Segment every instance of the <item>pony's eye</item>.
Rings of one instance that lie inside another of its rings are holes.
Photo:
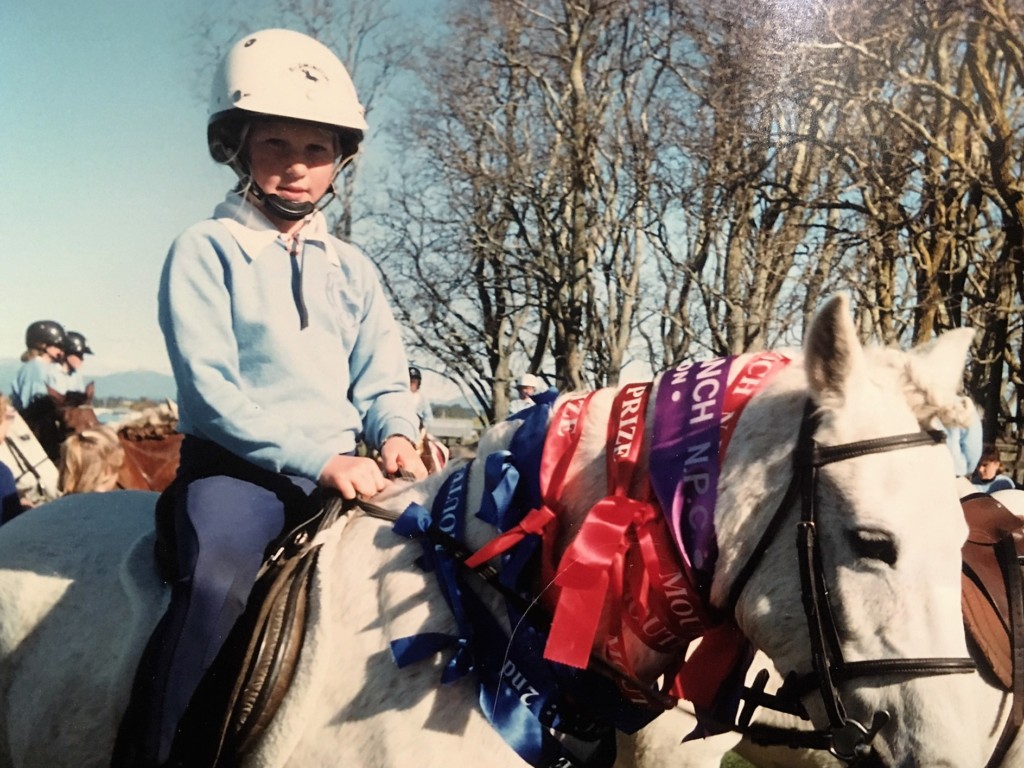
[[[847,532],[848,542],[858,558],[878,560],[892,567],[896,562],[898,555],[898,547],[891,533],[877,529],[859,529]]]

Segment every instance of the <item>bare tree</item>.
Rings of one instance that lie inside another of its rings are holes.
[[[397,297],[415,292],[420,301],[407,303],[403,316],[417,331],[421,344],[462,376],[483,410],[492,416],[503,413],[514,360],[566,388],[617,381],[636,327],[647,235],[655,215],[648,202],[660,128],[650,122],[664,107],[657,101],[664,66],[651,48],[666,46],[666,8],[657,3],[604,2],[466,3],[449,23],[454,36],[427,54],[423,75],[429,105],[421,93],[405,142],[430,148],[397,195],[395,208],[408,224],[388,216],[387,229],[403,233],[388,250],[389,284]],[[441,316],[424,303],[440,298],[449,310]],[[457,351],[443,349],[454,338],[468,341]],[[464,314],[449,311],[454,305],[466,308]]]
[[[808,60],[819,74],[812,83],[816,93],[842,101],[846,116],[860,115],[864,129],[846,140],[847,153],[858,160],[850,166],[849,187],[859,198],[861,228],[871,256],[859,282],[872,292],[863,296],[865,311],[874,314],[870,329],[887,341],[905,337],[894,317],[913,317],[907,340],[925,341],[938,331],[968,323],[980,329],[970,381],[972,391],[984,406],[986,433],[991,439],[1003,433],[1007,419],[1018,420],[1013,432],[1020,433],[1019,408],[1008,400],[1007,381],[1019,376],[1020,344],[1018,299],[1021,295],[1022,201],[1020,175],[1022,84],[1021,9],[1002,2],[971,4],[914,2],[908,11],[871,1],[858,4],[857,13],[821,8],[824,32],[806,46]],[[859,74],[840,88],[839,71],[828,66],[830,59]],[[850,22],[852,18],[871,18],[870,28]]]
[[[511,0],[455,4],[445,39],[425,58],[416,114],[404,138],[403,164],[411,171],[394,195],[386,273],[421,344],[459,373],[488,416],[501,416],[508,382],[516,365],[546,375],[563,387],[615,382],[627,360],[640,359],[654,371],[688,355],[730,354],[796,341],[824,295],[841,288],[854,294],[862,335],[888,343],[919,343],[946,329],[969,323],[979,330],[969,385],[984,407],[989,437],[1016,437],[1021,430],[1022,258],[1021,131],[1024,36],[1021,7],[1009,2],[954,3],[918,0],[898,6],[878,0],[802,4],[798,9],[765,0]]]

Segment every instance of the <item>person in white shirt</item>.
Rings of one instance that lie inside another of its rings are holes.
[[[430,402],[421,389],[422,383],[422,374],[419,368],[414,366],[409,366],[409,385],[415,402],[421,430],[426,430],[433,418],[432,409]]]
[[[534,397],[543,384],[540,378],[533,374],[528,373],[524,373],[517,380],[515,386],[518,395],[518,399],[514,400],[510,405],[509,410],[510,415],[515,414],[530,407],[535,404]]]

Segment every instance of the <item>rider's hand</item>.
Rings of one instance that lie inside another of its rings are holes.
[[[392,476],[397,475],[400,470],[404,470],[412,474],[417,481],[426,477],[428,473],[417,448],[408,438],[400,435],[391,435],[383,444],[380,451],[381,460],[385,474]]]
[[[369,498],[385,488],[388,483],[374,459],[354,456],[336,455],[325,465],[319,478],[319,485],[335,489],[346,499],[354,499],[358,497]]]

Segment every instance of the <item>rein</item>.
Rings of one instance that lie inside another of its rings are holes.
[[[42,478],[36,467],[28,458],[12,438],[8,436],[4,441],[12,455],[16,463],[20,473],[15,478],[16,482],[21,480],[25,475],[30,473],[35,477],[36,483],[36,488],[39,492],[43,492],[43,487]],[[47,458],[45,457],[38,463],[41,463]]]
[[[740,572],[729,593],[728,608],[733,614],[742,592],[780,530],[787,510],[801,497],[801,517],[797,525],[797,542],[803,606],[810,636],[812,671],[802,675],[790,674],[777,694],[764,694],[767,673],[757,679],[741,713],[737,730],[764,744],[825,749],[846,763],[872,755],[871,741],[892,716],[885,710],[877,711],[866,725],[848,716],[837,684],[867,676],[926,676],[973,673],[977,667],[971,658],[910,658],[847,662],[843,657],[839,634],[829,600],[829,590],[817,537],[816,487],[818,469],[829,464],[871,454],[944,443],[943,431],[922,431],[831,446],[820,446],[812,438],[819,424],[809,400],[805,407],[793,460],[793,476],[783,499],[752,554]],[[750,720],[756,705],[806,717],[800,699],[817,688],[829,719],[830,729],[823,731],[795,731],[750,725]]]

